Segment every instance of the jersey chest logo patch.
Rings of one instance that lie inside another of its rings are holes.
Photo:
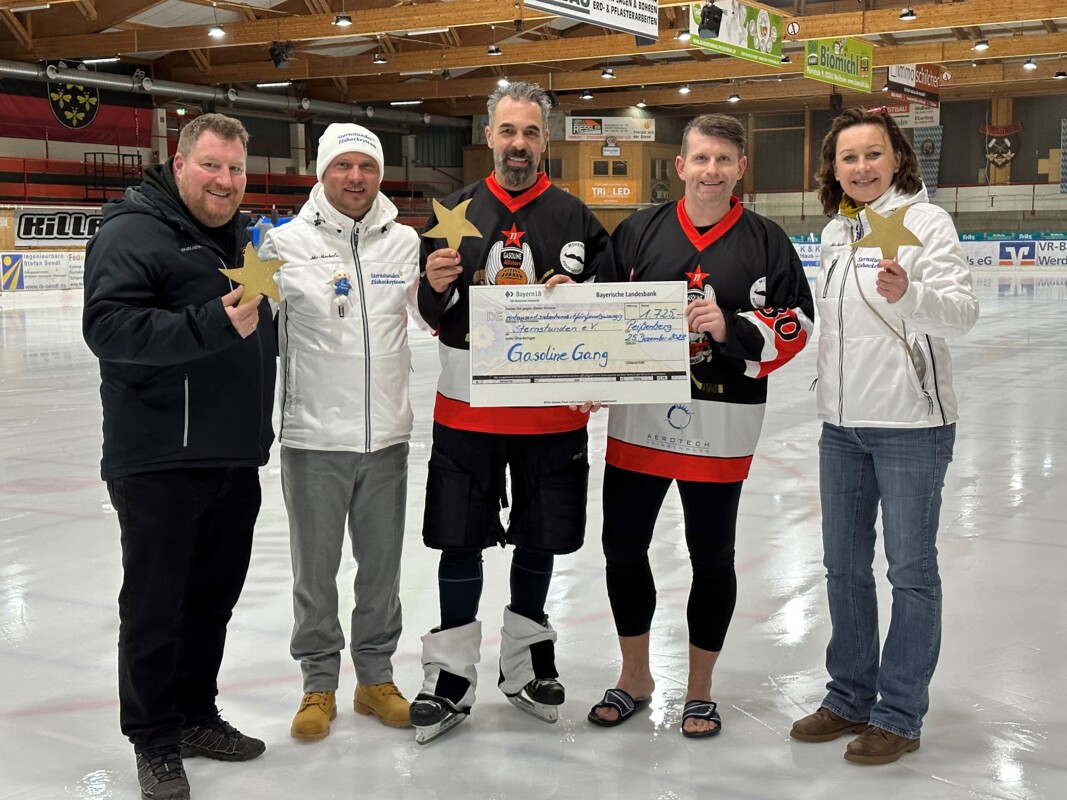
[[[536,283],[534,259],[529,245],[521,242],[521,238],[525,233],[516,230],[513,223],[511,230],[500,231],[506,238],[495,243],[489,253],[485,267],[485,279],[489,285],[520,285]]]

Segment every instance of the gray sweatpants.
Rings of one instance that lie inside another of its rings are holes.
[[[346,517],[357,569],[354,585],[355,604],[351,620],[351,650],[358,683],[374,685],[392,680],[391,656],[395,653],[402,625],[399,585],[406,503],[408,444],[404,442],[373,453],[333,452],[281,447],[282,488],[289,519],[293,575],[294,625],[291,641],[291,655],[301,663],[304,692],[337,690],[341,655],[346,640],[338,616],[337,575],[341,559]]]

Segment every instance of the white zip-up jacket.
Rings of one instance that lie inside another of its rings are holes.
[[[885,217],[903,205],[909,205],[903,223],[924,245],[900,247],[897,258],[911,281],[903,297],[891,304],[876,291],[877,265],[882,258],[880,248],[852,248],[852,244],[870,230],[865,209],[854,219],[837,213],[822,231],[821,271],[816,284],[816,302],[819,316],[817,406],[819,419],[843,427],[919,428],[946,425],[958,419],[950,355],[944,337],[966,333],[978,319],[978,300],[971,288],[970,274],[950,214],[929,202],[925,186],[909,197],[892,187],[869,206]]]
[[[316,184],[296,219],[267,233],[258,253],[262,260],[280,259],[285,262],[275,277],[282,300],[278,317],[280,362],[277,407],[281,417],[279,442],[293,448],[329,451],[372,452],[409,440],[412,425],[409,384],[411,358],[407,334],[409,312],[419,322],[416,299],[419,276],[419,236],[414,229],[396,222],[397,208],[381,193],[359,224],[336,211],[327,201],[321,184]],[[351,288],[342,316],[335,301],[334,276],[339,268],[350,276]]]

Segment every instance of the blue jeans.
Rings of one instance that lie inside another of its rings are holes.
[[[824,555],[832,633],[827,650],[828,692],[822,705],[848,720],[863,721],[909,739],[919,738],[923,718],[929,706],[929,684],[940,653],[942,593],[937,561],[936,539],[944,478],[953,453],[955,425],[919,429],[845,428],[824,423],[820,443],[820,486]],[[879,628],[873,564],[879,504],[892,598],[891,619],[885,643],[879,654]]]

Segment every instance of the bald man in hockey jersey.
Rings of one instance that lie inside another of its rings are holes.
[[[793,358],[808,342],[813,329],[813,300],[799,258],[785,233],[774,223],[744,208],[732,193],[747,165],[744,128],[726,115],[703,115],[689,122],[675,166],[685,185],[684,199],[635,212],[613,234],[616,261],[625,272],[616,279],[638,281],[687,280],[692,397],[691,403],[617,406],[610,408],[603,496],[607,588],[624,661],[618,682],[588,714],[589,721],[600,726],[618,726],[649,701],[655,686],[649,663],[649,634],[656,603],[656,591],[648,557],[655,522],[670,483],[677,482],[693,574],[688,604],[689,670],[681,730],[686,737],[711,737],[721,732],[721,719],[711,698],[712,672],[724,642],[736,600],[734,545],[738,503],[760,433],[767,394],[767,375]]]
[[[469,286],[491,284],[554,284],[590,281],[601,271],[614,272],[609,235],[584,204],[553,185],[538,167],[545,149],[550,101],[538,85],[519,82],[497,90],[488,99],[489,123],[484,131],[496,165],[492,175],[455,193],[442,203],[449,210],[469,200],[465,215],[483,237],[465,236],[457,252],[441,240],[424,239],[424,278],[419,287],[419,312],[437,330],[442,367],[434,412],[433,447],[429,465],[423,536],[426,546],[442,550],[439,571],[441,624],[423,637],[424,686],[409,712],[420,744],[435,738],[463,720],[474,703],[481,634],[478,608],[482,587],[482,549],[500,544],[513,544],[510,604],[503,610],[499,687],[513,704],[545,721],[555,722],[565,694],[553,662],[556,635],[544,611],[555,555],[576,551],[584,540],[588,474],[586,412],[565,407],[472,408],[469,403],[470,367],[468,309]],[[500,508],[508,506],[505,469],[511,480],[510,519],[506,531],[500,521]]]

